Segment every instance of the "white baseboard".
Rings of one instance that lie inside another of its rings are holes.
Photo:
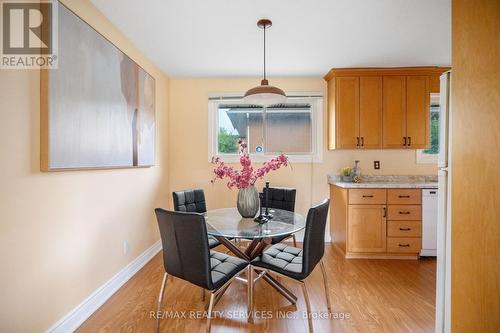
[[[100,307],[121,287],[160,251],[162,247],[160,239],[138,257],[131,262],[103,285],[96,290],[77,306],[57,322],[48,329],[45,333],[64,333],[73,332]]]

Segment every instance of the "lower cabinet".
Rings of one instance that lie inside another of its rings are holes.
[[[391,253],[416,253],[420,252],[421,248],[421,238],[401,238],[389,237],[387,240],[387,251]]]
[[[348,258],[418,258],[421,248],[422,227],[421,216],[421,189],[345,189],[331,184],[330,191],[330,197],[332,202],[330,206],[330,228],[332,243],[343,251]]]
[[[349,205],[348,217],[349,215],[347,230],[348,228],[348,250],[351,252],[386,252],[386,229],[385,206],[381,205]]]

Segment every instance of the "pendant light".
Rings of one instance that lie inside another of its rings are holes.
[[[246,103],[254,105],[267,106],[284,103],[286,102],[286,96],[283,90],[277,87],[270,86],[266,77],[266,30],[272,26],[272,21],[267,19],[262,19],[257,22],[257,26],[263,30],[264,36],[264,75],[260,85],[256,87],[252,88],[246,92],[244,96],[244,100]]]

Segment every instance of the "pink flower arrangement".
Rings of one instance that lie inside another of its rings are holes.
[[[247,151],[247,144],[242,141],[244,140],[238,139],[240,158],[240,164],[242,167],[241,171],[236,170],[232,167],[227,165],[218,157],[212,157],[212,164],[215,164],[214,172],[215,176],[211,181],[213,183],[218,179],[229,178],[227,185],[230,189],[235,186],[239,189],[246,188],[254,185],[257,179],[262,179],[267,173],[278,169],[283,166],[288,166],[289,162],[288,158],[285,154],[281,154],[264,163],[260,168],[254,169],[250,156]]]

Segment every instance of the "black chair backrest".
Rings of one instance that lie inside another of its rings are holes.
[[[309,209],[307,217],[305,231],[303,247],[303,263],[302,272],[307,276],[312,272],[316,265],[322,258],[324,254],[325,240],[324,242],[326,223],[330,200],[326,199],[322,203]]]
[[[207,236],[207,232],[205,220],[203,215],[197,213],[175,212],[157,208],[155,210],[162,240],[164,267],[167,273],[192,283],[206,289],[212,289],[213,284],[211,276],[210,253]]]
[[[191,189],[189,190],[179,191],[173,192],[173,196],[174,208],[175,211],[203,213],[207,211],[206,206],[204,191],[201,189]]]
[[[268,195],[268,208],[272,208],[281,209],[289,211],[294,212],[295,208],[296,189],[292,188],[284,188],[270,187]],[[261,200],[261,206],[266,207],[264,197]],[[265,193],[265,187],[262,192]]]

